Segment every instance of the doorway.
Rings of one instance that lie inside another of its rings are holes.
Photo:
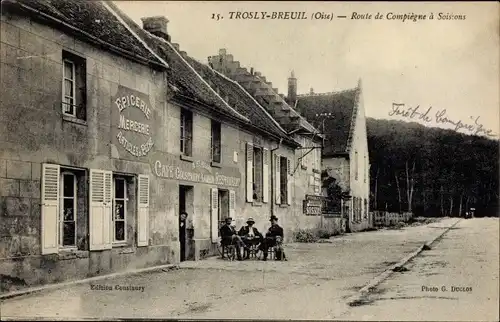
[[[179,231],[180,253],[180,262],[187,260],[194,259],[194,248],[192,242],[194,235],[193,219],[194,211],[194,191],[193,186],[179,185]],[[184,212],[188,216],[183,220],[182,215]]]
[[[220,229],[225,223],[225,219],[229,217],[229,191],[227,190],[218,189],[218,210],[219,236],[220,238]],[[231,219],[235,220],[235,217]]]

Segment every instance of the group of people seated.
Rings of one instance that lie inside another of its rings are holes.
[[[242,227],[237,233],[236,229],[232,225],[232,218],[225,218],[225,224],[220,228],[220,233],[222,245],[226,246],[231,244],[236,246],[236,255],[238,260],[242,260],[241,248],[245,249],[245,258],[248,259],[250,255],[250,248],[253,246],[258,246],[258,250],[263,251],[263,256],[262,260],[266,261],[268,256],[268,248],[276,246],[280,246],[283,239],[283,229],[278,224],[278,219],[276,216],[272,215],[270,219],[271,225],[266,233],[265,237],[260,233],[256,227],[254,227],[255,221],[251,217],[246,221],[247,225]]]

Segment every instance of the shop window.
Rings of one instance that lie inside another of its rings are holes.
[[[63,247],[71,247],[76,248],[77,244],[76,236],[77,210],[77,183],[76,174],[69,172],[63,172],[60,177],[62,190],[60,189],[61,194],[60,199],[60,213],[59,222],[60,232],[59,230],[60,237],[59,244]]]
[[[76,118],[85,121],[86,119],[86,60],[83,58],[65,51],[62,52],[63,61],[62,109],[63,115]]]
[[[263,167],[262,148],[260,147],[254,147],[253,150],[253,200],[259,202],[263,201],[262,195],[263,197],[263,175],[262,171]]]
[[[221,123],[220,123],[216,121],[212,120],[211,125],[211,159],[213,162],[220,163],[221,161]]]
[[[114,242],[122,243],[126,241],[127,219],[128,202],[127,189],[127,181],[122,177],[114,177],[114,190],[113,207],[114,211],[113,216],[113,228]]]
[[[192,112],[185,109],[181,109],[180,130],[180,151],[183,155],[188,156],[192,156],[192,134],[193,130],[192,121],[193,117]]]

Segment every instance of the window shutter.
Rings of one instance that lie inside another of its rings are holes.
[[[229,215],[234,221],[235,219],[235,206],[236,202],[235,197],[235,191],[231,190],[229,192]]]
[[[269,200],[269,179],[270,181],[269,174],[269,150],[265,148],[263,150],[263,188],[262,186],[263,192],[263,202],[268,202]]]
[[[281,204],[281,196],[280,173],[280,157],[281,156],[277,155],[275,157],[276,163],[275,161],[276,166],[275,175],[276,178],[275,183],[275,190],[276,200],[276,204]]]
[[[218,221],[219,206],[218,193],[218,189],[216,188],[211,188],[211,237],[212,243],[213,243],[217,242],[218,236],[218,225],[219,219]]]
[[[138,213],[137,236],[137,246],[140,247],[149,245],[149,202],[150,196],[149,189],[150,191],[149,175],[138,175]]]
[[[112,194],[112,173],[109,171],[90,169],[90,205],[89,214],[90,250],[96,250],[111,249],[111,236],[112,202],[111,198]]]
[[[291,172],[292,174],[291,163],[291,159],[289,158],[287,158],[287,175],[288,173],[287,182],[287,204],[290,205],[291,205],[292,197],[291,186],[292,188],[292,177]]]
[[[59,236],[59,196],[60,174],[60,169],[59,165],[51,164],[43,164],[42,167],[43,174],[42,179],[42,192],[41,223],[41,240],[42,254],[53,254],[58,252]]]
[[[246,148],[246,158],[247,162],[246,169],[247,170],[246,177],[246,198],[247,202],[252,202],[253,200],[253,144],[249,143],[247,143]]]

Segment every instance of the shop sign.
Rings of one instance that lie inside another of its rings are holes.
[[[152,108],[148,96],[139,92],[120,85],[117,93],[113,100],[113,122],[112,126],[114,130],[114,141],[128,153],[135,157],[140,157],[147,156],[154,144],[153,139],[153,131]]]
[[[214,185],[232,187],[239,187],[241,182],[241,176],[239,170],[236,168],[225,167],[219,168],[209,168],[206,166],[199,166],[202,165],[206,165],[206,163],[202,161],[198,161],[190,162],[181,160],[179,156],[169,154],[156,151],[151,159],[151,166],[154,174],[159,177],[168,179],[172,179]]]
[[[321,215],[322,213],[322,208],[324,200],[323,201],[324,198],[320,196],[310,195],[306,195],[306,199],[304,200],[303,201],[303,210],[304,214],[309,215]]]

